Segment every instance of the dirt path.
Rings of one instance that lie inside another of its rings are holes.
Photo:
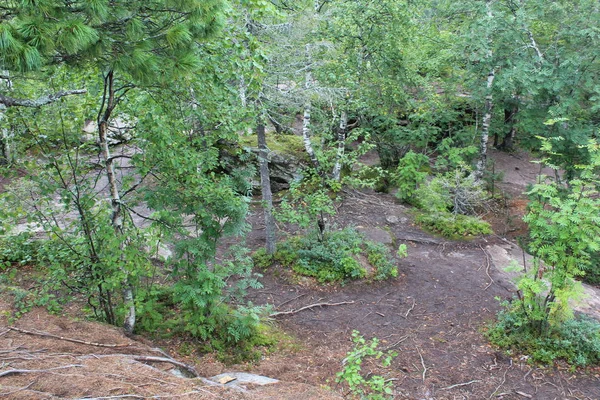
[[[399,263],[400,277],[394,280],[375,284],[354,283],[341,287],[320,287],[291,285],[280,278],[268,276],[264,279],[265,287],[251,296],[255,303],[285,304],[284,309],[295,309],[318,302],[338,303],[353,300],[353,304],[315,309],[281,318],[281,325],[300,338],[306,347],[297,354],[272,355],[255,367],[258,372],[283,379],[335,386],[333,379],[351,345],[350,338],[352,330],[359,330],[363,336],[380,338],[382,347],[396,350],[400,354],[393,362],[389,378],[394,379],[397,399],[556,399],[600,399],[600,380],[597,374],[573,373],[559,366],[547,369],[533,368],[523,359],[511,359],[489,345],[482,332],[500,307],[496,298],[511,298],[513,287],[510,278],[495,268],[494,260],[489,256],[486,247],[504,245],[505,241],[493,237],[467,242],[444,241],[429,235],[412,225],[410,216],[390,195],[356,193],[346,198],[340,209],[338,223],[353,223],[372,235],[387,236],[396,244],[407,243],[410,255]]]

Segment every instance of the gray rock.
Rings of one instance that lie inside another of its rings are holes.
[[[364,234],[368,239],[372,241],[389,245],[393,243],[393,239],[390,233],[383,229],[376,227],[364,227],[360,226],[356,228],[360,233]]]
[[[280,382],[276,379],[275,379],[259,375],[242,372],[228,372],[221,374],[217,375],[210,378],[209,379],[214,382],[220,383],[227,387],[236,386],[238,387],[245,384],[266,385]]]
[[[401,220],[396,216],[394,215],[390,215],[386,217],[386,221],[390,224],[396,224]]]

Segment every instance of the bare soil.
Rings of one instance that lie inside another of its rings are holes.
[[[402,242],[408,245],[408,257],[398,261],[399,278],[375,283],[356,282],[343,285],[317,285],[309,279],[293,279],[284,271],[274,268],[264,272],[262,289],[251,292],[249,298],[256,304],[272,304],[277,311],[296,310],[315,303],[346,303],[341,305],[317,307],[280,317],[273,322],[295,339],[293,346],[283,347],[276,353],[268,353],[257,363],[225,367],[211,355],[178,355],[178,360],[194,365],[203,377],[233,370],[244,370],[280,379],[282,383],[241,392],[207,385],[201,380],[176,377],[168,372],[172,365],[165,363],[145,363],[135,360],[131,355],[161,355],[154,350],[156,344],[141,338],[135,340],[125,337],[119,329],[96,323],[74,320],[69,316],[52,316],[43,310],[36,309],[14,323],[18,327],[91,342],[125,345],[117,348],[103,347],[29,335],[10,330],[5,312],[0,320],[0,397],[21,399],[125,396],[136,398],[247,399],[332,399],[347,395],[346,389],[335,383],[335,374],[342,369],[342,361],[352,346],[351,333],[355,329],[367,338],[380,338],[380,348],[399,352],[389,369],[382,369],[368,360],[363,367],[363,372],[383,374],[394,383],[395,399],[540,399],[600,399],[600,368],[573,371],[559,363],[549,367],[532,366],[524,356],[506,354],[490,345],[483,333],[499,308],[498,299],[511,298],[514,289],[509,277],[498,269],[488,250],[494,246],[505,246],[524,232],[519,217],[524,211],[523,189],[534,179],[539,167],[530,163],[526,155],[501,153],[490,150],[498,171],[505,171],[504,182],[498,186],[504,193],[508,211],[499,207],[487,217],[493,224],[497,234],[466,241],[450,241],[430,235],[414,225],[412,214],[389,194],[348,191],[333,223],[341,226],[352,225],[373,237],[389,242],[393,253]],[[264,243],[260,209],[256,209],[248,217],[254,228],[247,241],[251,248],[258,248]],[[157,344],[175,354],[181,343],[171,339]],[[1,376],[11,369],[46,370]],[[0,298],[0,309],[6,310],[11,306]],[[69,368],[54,370],[49,369],[70,364]]]

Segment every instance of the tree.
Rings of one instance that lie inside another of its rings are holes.
[[[140,85],[163,85],[172,79],[176,79],[192,72],[197,64],[196,54],[197,42],[213,34],[219,27],[222,20],[223,4],[220,0],[208,1],[180,1],[173,5],[171,1],[96,1],[83,4],[69,3],[53,0],[43,0],[35,3],[14,3],[3,9],[0,46],[3,50],[2,67],[6,69],[31,70],[57,63],[66,63],[84,67],[91,66],[100,69],[102,76],[102,96],[97,112],[98,136],[104,160],[106,176],[109,184],[112,209],[111,220],[116,236],[120,238],[121,244],[119,263],[125,264],[126,247],[133,233],[125,231],[122,196],[115,174],[114,158],[111,154],[107,136],[109,124],[117,107],[132,89]],[[122,284],[124,300],[129,311],[125,319],[124,329],[131,334],[135,323],[135,308],[132,283],[128,272],[124,268],[125,274]]]

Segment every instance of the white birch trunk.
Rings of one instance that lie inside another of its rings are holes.
[[[347,123],[348,119],[345,111],[342,111],[340,119],[340,123],[337,134],[338,145],[336,157],[336,161],[333,169],[332,176],[335,181],[339,183],[341,176],[342,158],[344,154],[345,141],[346,137]]]
[[[320,170],[320,164],[316,156],[312,143],[310,135],[311,106],[310,95],[310,90],[312,86],[312,77],[310,63],[311,65],[310,49],[310,45],[306,44],[306,54],[307,68],[305,76],[305,86],[306,92],[305,94],[306,98],[304,108],[302,132],[304,147],[313,165],[318,173]]]
[[[475,174],[475,179],[480,181],[483,177],[486,166],[487,156],[487,149],[489,138],[489,129],[492,116],[493,102],[492,88],[495,76],[495,72],[493,68],[489,74],[487,80],[487,94],[485,100],[485,108],[482,123],[482,130],[479,149],[479,158],[476,165]]]
[[[105,82],[106,107],[98,123],[99,141],[105,163],[106,174],[110,191],[112,211],[111,222],[117,236],[121,236],[122,240],[120,247],[121,255],[120,259],[123,261],[124,248],[127,244],[128,239],[123,236],[124,230],[123,212],[118,188],[118,184],[115,172],[114,160],[111,156],[107,135],[108,135],[109,120],[116,105],[114,95],[114,76],[112,70],[108,75]],[[122,282],[122,292],[124,304],[128,311],[125,318],[123,327],[126,333],[132,334],[135,326],[136,314],[133,292],[133,288],[129,280],[129,272],[124,269],[125,277]]]

